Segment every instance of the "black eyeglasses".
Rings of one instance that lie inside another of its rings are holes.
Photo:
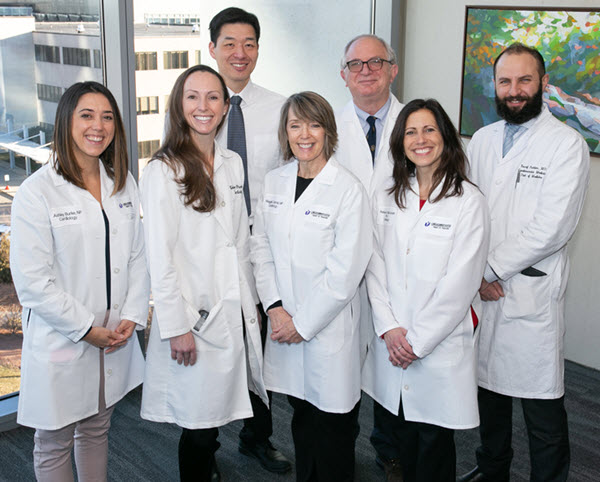
[[[358,72],[362,71],[363,65],[366,63],[370,71],[378,71],[382,69],[385,62],[392,64],[394,63],[389,60],[384,59],[376,57],[368,60],[369,61],[364,61],[356,59],[346,62],[346,66],[350,72]]]

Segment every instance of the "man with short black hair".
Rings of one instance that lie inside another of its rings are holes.
[[[238,153],[244,164],[245,177],[244,192],[251,228],[253,223],[253,213],[261,193],[266,173],[279,165],[281,157],[277,134],[281,107],[285,101],[284,97],[254,84],[251,79],[258,57],[260,26],[256,16],[239,8],[232,7],[223,10],[213,17],[209,25],[211,41],[209,45],[210,55],[216,60],[219,72],[224,79],[230,95],[230,109],[222,129],[216,139],[220,144]],[[272,434],[272,421],[270,409],[254,393],[250,392],[254,418],[246,419],[240,434],[239,451],[258,460],[262,467],[271,472],[284,473],[291,469],[290,461],[272,445],[269,439]],[[267,320],[263,315],[261,330],[263,345],[265,340]]]
[[[589,148],[581,135],[555,118],[543,104],[542,96],[548,82],[543,59],[538,51],[518,43],[510,46],[499,55],[494,64],[494,78],[497,112],[503,119],[476,132],[467,149],[472,168],[471,180],[477,184],[487,198],[491,219],[491,239],[487,265],[480,289],[483,311],[480,327],[479,368],[479,400],[481,445],[476,452],[478,466],[458,480],[466,481],[509,480],[512,456],[511,439],[513,398],[520,399],[527,427],[531,462],[531,481],[567,481],[570,460],[567,418],[564,406],[564,306],[569,267],[567,244],[574,232],[581,213],[589,180]]]

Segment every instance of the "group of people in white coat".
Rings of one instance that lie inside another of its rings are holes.
[[[287,395],[293,409],[292,426],[297,480],[349,481],[354,479],[354,451],[362,389],[375,400],[375,424],[372,440],[388,480],[455,480],[456,465],[453,429],[471,428],[495,416],[478,405],[477,397],[526,398],[536,398],[537,392],[510,393],[519,382],[529,387],[548,382],[547,399],[562,397],[562,385],[540,369],[529,383],[513,372],[514,381],[502,386],[502,363],[521,352],[506,350],[501,332],[509,322],[535,346],[540,331],[525,322],[540,316],[537,300],[546,298],[549,364],[562,362],[562,350],[551,348],[563,331],[563,318],[552,307],[563,303],[567,264],[565,245],[574,230],[585,192],[586,159],[583,140],[536,107],[528,86],[512,86],[501,96],[499,80],[535,85],[539,59],[525,46],[510,47],[495,67],[498,110],[516,124],[532,123],[513,148],[539,160],[544,182],[525,179],[524,167],[509,167],[503,154],[494,170],[479,133],[469,148],[474,185],[458,132],[438,101],[416,99],[402,107],[388,90],[397,72],[394,53],[384,41],[371,35],[356,37],[345,48],[341,71],[354,99],[337,118],[327,100],[312,91],[294,94],[281,105],[277,133],[283,164],[254,183],[248,147],[261,145],[258,138],[243,145],[240,154],[226,148],[217,136],[225,124],[232,147],[240,125],[232,95],[244,94],[250,80],[236,84],[245,66],[238,49],[258,49],[257,18],[239,9],[226,9],[210,46],[224,76],[201,64],[181,73],[170,95],[165,140],[144,170],[140,183],[143,224],[135,181],[128,172],[123,126],[113,95],[97,82],[79,82],[65,92],[57,108],[52,160],[22,185],[13,204],[11,267],[23,312],[24,342],[18,422],[35,428],[34,466],[38,480],[73,480],[70,455],[74,446],[78,480],[106,480],[109,420],[116,402],[144,379],[141,416],[151,421],[175,423],[183,429],[178,447],[180,480],[217,480],[218,427],[238,419],[251,419],[257,403],[270,406],[269,390]],[[464,480],[503,480],[510,466],[510,439],[497,446],[486,425],[478,455],[479,467]],[[239,447],[273,472],[290,470],[289,464],[267,440],[266,449],[242,439]],[[538,127],[569,139],[546,156],[527,148]],[[155,305],[145,364],[134,330],[145,328],[150,284]],[[555,150],[582,160],[559,169],[552,162]],[[515,170],[518,188],[534,182],[537,190],[505,195]],[[563,480],[563,466],[548,478],[533,474],[547,469],[531,463],[533,480]],[[538,207],[535,200],[549,191],[557,202]],[[478,391],[477,350],[479,332],[483,340]],[[548,421],[546,406],[533,415]],[[534,72],[522,72],[533,58]],[[521,294],[538,290],[534,300]],[[540,74],[540,93],[548,79]],[[533,286],[539,277],[550,284]]]

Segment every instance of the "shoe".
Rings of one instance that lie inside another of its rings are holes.
[[[478,466],[475,466],[472,470],[462,475],[457,478],[457,482],[484,482],[489,479],[483,474]]]
[[[375,461],[378,466],[385,471],[386,477],[387,482],[403,482],[403,476],[402,467],[400,463],[399,459],[385,459],[379,455],[376,455]]]
[[[269,441],[262,443],[251,445],[246,443],[242,440],[239,441],[239,452],[245,455],[257,459],[262,467],[269,472],[278,473],[285,473],[292,469],[292,463],[278,450]]]

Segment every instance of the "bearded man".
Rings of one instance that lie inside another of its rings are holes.
[[[472,178],[486,196],[491,216],[491,238],[486,270],[480,288],[483,310],[480,326],[479,367],[479,401],[481,446],[476,450],[477,468],[458,479],[464,481],[509,480],[513,452],[511,446],[513,397],[520,400],[528,432],[532,481],[566,481],[568,475],[570,459],[567,419],[564,403],[564,306],[569,267],[567,244],[574,232],[581,213],[589,180],[589,149],[581,135],[552,116],[541,100],[548,81],[543,58],[537,50],[515,43],[504,50],[494,62],[494,78],[497,112],[503,119],[476,132],[468,147]]]

